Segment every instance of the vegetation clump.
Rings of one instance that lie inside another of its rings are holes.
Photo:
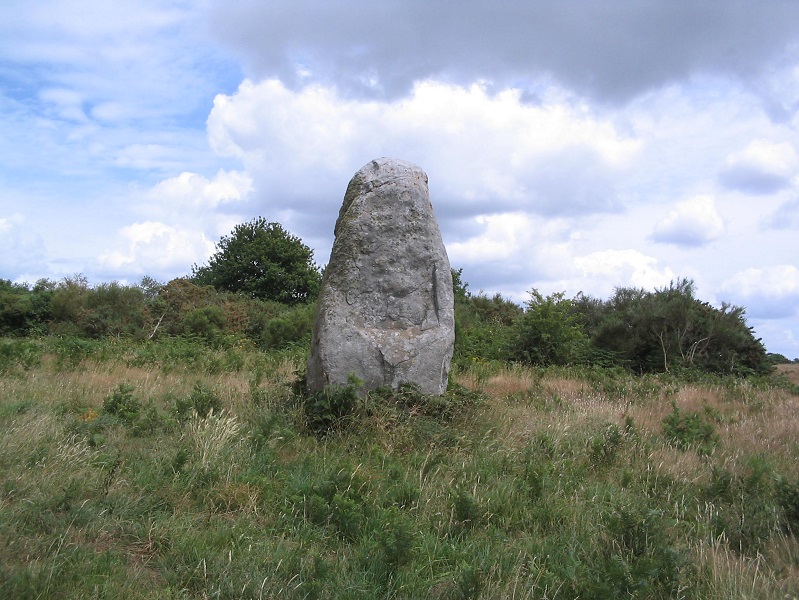
[[[707,418],[712,411],[699,412],[695,411],[684,411],[677,406],[676,402],[672,401],[672,412],[664,417],[662,421],[663,432],[670,443],[683,450],[693,448],[702,454],[707,454],[711,453],[718,441],[719,437],[716,432],[713,423]]]
[[[229,236],[223,236],[217,246],[217,251],[205,266],[194,266],[193,279],[200,285],[208,285],[219,291],[235,292],[263,300],[272,300],[288,304],[304,303],[315,298],[321,281],[320,269],[313,263],[313,252],[301,240],[284,229],[280,224],[259,217],[249,222],[237,225]]]

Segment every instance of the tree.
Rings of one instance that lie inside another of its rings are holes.
[[[574,309],[572,301],[564,297],[564,293],[556,293],[546,297],[534,288],[530,293],[531,297],[527,304],[525,312],[518,322],[517,336],[511,350],[512,357],[522,362],[539,365],[564,365],[583,362],[588,344],[588,339],[580,322],[580,316]]]
[[[223,236],[217,246],[217,250],[206,266],[193,266],[192,280],[199,285],[209,285],[220,291],[242,293],[254,298],[277,301],[286,304],[304,303],[314,299],[317,295],[321,280],[320,270],[313,261],[313,252],[297,237],[289,233],[279,223],[267,222],[263,217],[258,217],[249,222],[237,225],[229,236]]]
[[[454,361],[490,360],[503,361],[508,360],[509,346],[514,335],[516,322],[523,313],[522,308],[510,300],[504,298],[498,293],[491,297],[487,296],[483,291],[473,295],[469,290],[469,284],[463,280],[462,269],[452,269],[455,312],[455,342]]]
[[[574,305],[581,316],[592,346],[592,355],[602,353],[634,372],[667,372],[673,369],[692,369],[723,374],[747,375],[753,373],[766,374],[770,368],[765,348],[746,324],[744,309],[724,303],[718,309],[696,298],[694,281],[687,279],[678,279],[665,287],[651,292],[635,288],[618,288],[607,302],[599,302],[587,297],[581,297]]]
[[[468,291],[469,284],[463,281],[462,275],[463,269],[457,269],[452,268],[451,271],[453,283],[453,293],[455,302],[466,302],[471,296],[471,292]]]
[[[29,292],[26,286],[12,283],[10,280],[0,279],[0,335],[17,334],[22,334],[27,331],[29,318],[32,311]]]

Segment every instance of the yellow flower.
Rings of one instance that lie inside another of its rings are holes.
[[[80,419],[87,423],[94,421],[99,415],[93,408],[89,408],[87,411],[80,416]]]

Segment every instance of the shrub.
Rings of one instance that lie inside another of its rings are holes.
[[[266,321],[262,326],[261,331],[257,333],[256,340],[259,346],[265,349],[281,349],[296,344],[310,344],[315,314],[315,304],[308,304],[289,307],[284,307],[280,314]]]
[[[137,417],[141,409],[141,405],[138,399],[133,396],[134,387],[124,383],[120,383],[114,391],[110,395],[106,397],[103,403],[103,412],[107,414],[116,416],[126,421],[134,421]]]
[[[583,362],[588,348],[588,339],[581,326],[578,315],[574,310],[572,301],[565,299],[563,293],[558,293],[545,297],[537,290],[533,289],[524,314],[518,322],[517,336],[511,347],[511,357],[525,363],[539,365],[565,365]]]
[[[782,477],[777,479],[776,485],[777,501],[782,511],[785,524],[788,530],[795,535],[799,535],[799,478],[792,481]]]
[[[478,502],[470,492],[461,486],[457,486],[451,493],[452,510],[453,517],[457,525],[462,528],[475,528],[482,520],[484,514]]]
[[[225,324],[225,318],[221,309],[216,306],[204,306],[193,310],[184,316],[182,320],[182,326],[185,333],[191,334],[199,337],[208,343],[214,344],[220,341],[224,334]]]
[[[683,450],[694,447],[700,454],[710,454],[718,442],[719,437],[713,424],[706,421],[702,412],[687,412],[680,409],[675,402],[672,402],[673,412],[665,416],[661,423],[663,432],[669,442],[676,447]]]
[[[786,525],[790,525],[791,504],[797,499],[791,495],[791,486],[782,479],[775,480],[771,463],[760,455],[754,455],[747,458],[747,470],[739,475],[724,468],[714,466],[711,471],[711,479],[704,490],[703,496],[717,507],[711,523],[713,534],[718,537],[722,536],[735,551],[747,555],[756,555],[779,528],[780,508]]]
[[[300,485],[293,497],[293,503],[299,507],[305,519],[316,525],[325,526],[332,525],[343,539],[351,542],[356,541],[367,526],[369,518],[374,509],[366,500],[364,482],[357,476],[356,471],[344,466],[338,469],[328,471],[321,481]]]
[[[772,370],[764,346],[746,324],[744,308],[723,303],[719,309],[695,298],[695,283],[687,279],[677,279],[667,287],[652,292],[634,288],[617,288],[611,298],[606,301],[599,301],[583,295],[577,298],[574,305],[595,350],[635,372],[667,372],[671,370],[695,369],[699,371],[741,375],[766,374]]]
[[[396,389],[389,386],[383,386],[369,392],[366,406],[369,416],[384,409],[388,414],[398,417],[397,422],[408,423],[408,417],[423,417],[422,421],[441,425],[453,422],[456,418],[468,415],[473,407],[480,399],[480,395],[456,384],[451,384],[445,395],[429,396],[421,393],[418,386],[412,383],[402,383]]]
[[[180,421],[184,420],[192,415],[193,411],[201,418],[207,417],[212,411],[218,413],[222,410],[222,403],[221,399],[215,391],[210,387],[200,382],[196,382],[189,397],[175,400],[175,414]]]
[[[26,286],[12,283],[10,280],[0,279],[0,335],[17,335],[27,333],[35,319],[34,309],[29,291]]]
[[[625,439],[625,435],[621,428],[612,423],[607,425],[601,433],[592,437],[589,443],[589,456],[592,462],[597,465],[607,466],[612,464],[617,460],[618,454],[624,443]]]
[[[161,416],[153,402],[151,400],[138,414],[135,420],[132,424],[132,435],[142,437],[157,433],[162,423]]]
[[[98,346],[98,342],[77,337],[71,336],[67,337],[52,338],[50,345],[56,356],[56,365],[58,369],[63,369],[67,370],[76,369],[82,361],[94,355]]]
[[[12,372],[18,366],[28,370],[40,364],[41,354],[40,349],[37,344],[27,340],[21,339],[0,339],[0,374]]]
[[[144,293],[140,288],[133,286],[126,286],[115,282],[99,284],[88,291],[86,297],[86,308],[88,312],[84,329],[90,337],[119,336],[139,336],[143,337],[145,320],[144,309]]]
[[[212,286],[216,289],[246,294],[251,297],[291,304],[305,303],[314,298],[318,292],[321,279],[320,271],[313,261],[313,251],[298,238],[287,231],[279,223],[268,222],[261,216],[247,223],[237,225],[229,236],[223,236],[217,245],[217,251],[210,259],[207,266],[193,266],[193,279],[199,284]]]
[[[455,323],[455,344],[453,360],[457,364],[467,365],[474,360],[497,360],[504,361],[509,358],[509,350],[515,335],[516,324],[523,313],[521,307],[497,294],[492,297],[482,294],[470,295],[462,284],[459,291],[460,273],[453,272],[456,282]]]
[[[465,564],[461,566],[455,589],[456,593],[456,598],[469,599],[474,598],[478,598],[483,587],[484,587],[483,576],[482,570],[473,565]]]
[[[414,523],[397,509],[393,508],[383,512],[380,516],[380,527],[376,534],[377,547],[373,559],[379,578],[384,579],[394,576],[401,567],[411,562],[413,557],[414,533]]]
[[[145,321],[145,294],[139,287],[122,285],[116,282],[104,283],[92,288],[85,277],[78,275],[70,278],[66,278],[52,290],[51,308],[53,320],[51,328],[54,333],[93,338],[108,336],[143,336]]]
[[[636,503],[631,506],[619,506],[609,515],[606,522],[607,540],[602,550],[602,555],[595,567],[599,568],[596,578],[588,583],[586,597],[601,598],[635,597],[650,598],[672,598],[681,585],[680,575],[684,560],[680,552],[673,546],[670,530],[672,523],[662,512],[648,507],[642,503]]]
[[[327,386],[321,391],[306,396],[303,400],[303,410],[306,420],[307,427],[314,433],[323,435],[331,431],[344,428],[350,420],[357,405],[360,392],[363,382],[351,373],[348,378],[348,383],[344,385],[335,384]]]

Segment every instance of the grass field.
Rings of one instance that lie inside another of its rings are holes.
[[[645,376],[586,369],[533,369],[480,362],[453,373],[453,390],[444,398],[426,399],[409,390],[372,395],[354,402],[328,432],[309,430],[309,407],[291,391],[302,364],[301,352],[267,355],[245,347],[212,350],[179,339],[147,344],[44,339],[0,341],[0,598],[756,598],[799,598],[799,371],[796,365],[782,366],[779,376],[752,380]]]

